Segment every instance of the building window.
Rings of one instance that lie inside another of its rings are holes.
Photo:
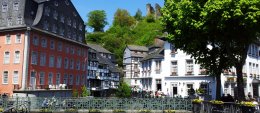
[[[69,17],[67,20],[67,23],[70,27],[71,25],[71,19]]]
[[[68,84],[68,76],[69,75],[65,74],[64,73],[63,84]]]
[[[187,84],[187,93],[189,95],[190,93],[195,93],[195,92],[193,92],[195,90],[193,89],[193,84]],[[193,91],[192,90],[193,90]]]
[[[46,64],[46,53],[41,53],[40,58],[40,66],[45,66]]]
[[[2,83],[4,84],[8,84],[8,71],[4,71],[3,74],[3,78]]]
[[[48,21],[45,20],[43,24],[43,29],[45,30],[49,30],[49,25]]]
[[[41,38],[41,46],[44,48],[48,47],[47,46],[47,40],[45,38]]]
[[[61,36],[64,36],[64,30],[61,26],[59,30]]]
[[[78,74],[76,77],[76,85],[79,85],[80,81],[80,76]]]
[[[80,70],[80,61],[78,60],[76,65],[76,69],[79,70]]]
[[[79,26],[79,30],[82,31],[82,25],[80,24]]]
[[[186,74],[189,75],[193,74],[193,60],[186,60]]]
[[[56,24],[53,24],[52,27],[52,31],[53,33],[57,33],[57,28]]]
[[[173,54],[177,53],[177,51],[174,44],[170,44],[171,54]]]
[[[56,66],[57,68],[61,68],[62,62],[62,57],[60,56],[58,56],[57,61],[57,65]]]
[[[44,85],[45,77],[45,73],[44,72],[40,72],[39,81],[40,85]]]
[[[156,79],[156,87],[157,91],[162,91],[162,88],[161,79]]]
[[[69,78],[69,85],[73,85],[73,75],[70,75]]]
[[[70,59],[70,69],[74,69],[74,60],[72,59]]]
[[[12,18],[10,16],[7,20],[7,22],[8,26],[12,26]]]
[[[14,71],[13,76],[13,84],[18,84],[18,80],[19,74],[18,76],[18,71]]]
[[[7,50],[4,54],[4,64],[9,64],[10,62],[10,52],[8,51]]]
[[[15,39],[15,43],[21,43],[21,35],[19,34],[17,34]]]
[[[77,55],[80,56],[81,56],[81,49],[78,49],[77,51]]]
[[[62,14],[60,17],[60,20],[63,24],[65,19],[65,18]]]
[[[5,4],[2,4],[2,12],[7,12],[8,11],[8,7],[7,3],[3,3]]]
[[[45,6],[44,15],[49,16],[50,12],[50,8],[47,6],[46,8]]]
[[[55,44],[54,40],[51,40],[50,43],[50,49],[55,49]]]
[[[83,40],[82,36],[79,36],[78,41],[82,42],[82,38]]]
[[[69,61],[68,58],[65,58],[64,61],[64,68],[67,69],[68,69],[69,65]]]
[[[11,36],[10,35],[6,35],[5,45],[6,44],[11,44]]]
[[[208,84],[206,83],[201,83],[200,85],[200,89],[201,89],[205,92],[203,93],[207,95],[209,91],[208,90]]]
[[[22,18],[23,17],[19,16],[17,18],[17,24],[19,25],[23,24]]]
[[[32,51],[31,62],[31,64],[37,65],[38,53],[34,51]]]
[[[53,17],[56,21],[58,18],[58,14],[56,10],[53,12]]]
[[[61,79],[60,74],[61,73],[57,73],[56,76],[56,85],[59,85],[60,83],[60,77]]]
[[[49,67],[54,67],[55,58],[52,54],[49,59]]]
[[[62,42],[58,42],[58,51],[62,51]]]
[[[48,84],[51,85],[53,84],[53,73],[49,73],[48,80]]]
[[[76,21],[74,19],[73,26],[75,29],[77,25],[76,26]]]
[[[13,10],[17,11],[19,7],[19,3],[18,2],[14,2],[13,6]]]
[[[68,55],[70,50],[68,46],[64,48],[67,48],[65,50]]]
[[[71,47],[70,49],[70,53],[73,54],[75,53],[74,47]]]
[[[33,39],[33,45],[38,46],[39,42],[39,38],[36,36],[34,36]]]
[[[172,66],[172,67],[171,71],[172,69],[171,73],[172,71],[171,75],[173,76],[176,76],[178,72],[178,68],[177,61],[173,61],[171,62]]]
[[[20,51],[15,51],[14,60],[14,62],[15,64],[20,63]]]
[[[161,71],[161,62],[162,61],[158,60],[154,62],[156,62],[156,68],[155,66],[156,70],[155,68],[156,74],[159,74]]]

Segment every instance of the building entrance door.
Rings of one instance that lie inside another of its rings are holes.
[[[258,84],[253,84],[253,96],[256,97],[254,96],[259,97],[259,93]]]

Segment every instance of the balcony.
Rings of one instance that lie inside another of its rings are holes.
[[[136,72],[140,73],[140,69],[136,68],[135,67],[134,72]]]
[[[15,92],[26,91],[47,91],[62,90],[72,90],[73,85],[61,84],[57,85],[44,85],[30,86],[23,90],[20,89],[19,85],[14,85],[14,90]]]

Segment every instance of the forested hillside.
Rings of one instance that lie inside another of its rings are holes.
[[[134,16],[130,15],[127,10],[122,9],[118,9],[114,14],[114,18],[113,25],[111,25],[109,29],[104,32],[103,33],[103,29],[97,28],[92,27],[93,28],[95,32],[87,33],[86,36],[87,43],[94,43],[102,45],[102,46],[110,51],[115,54],[117,62],[120,66],[122,66],[122,62],[123,52],[126,45],[132,44],[145,46],[150,45],[152,44],[153,40],[156,36],[158,36],[162,35],[162,27],[160,23],[159,19],[155,19],[155,17],[152,13],[144,17],[143,18],[142,13],[139,9]],[[90,21],[91,13],[87,16],[89,17],[89,22],[88,20],[87,25],[91,27],[91,25]],[[101,14],[106,15],[105,12],[95,10],[98,11],[96,12]],[[104,20],[103,24],[107,24],[106,19],[101,16]],[[92,16],[93,17],[97,18],[97,16],[93,16],[93,13]]]

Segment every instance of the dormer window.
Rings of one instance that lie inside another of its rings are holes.
[[[65,19],[65,18],[62,14],[60,17],[60,20],[63,24]]]
[[[44,15],[49,16],[50,12],[50,8],[48,6],[44,8],[46,9],[45,10]]]
[[[7,20],[7,22],[8,26],[12,26],[12,18],[10,16]]]
[[[65,0],[65,4],[68,5],[69,5],[69,1],[67,0]]]
[[[79,26],[79,30],[82,31],[82,25],[80,24]]]
[[[74,31],[73,36],[73,40],[76,40],[76,33]]]
[[[76,28],[76,21],[73,22],[73,27]]]
[[[53,17],[56,21],[58,18],[58,14],[56,10],[53,12]]]
[[[5,4],[2,4],[2,12],[7,12],[8,11],[8,7],[7,3],[3,3]]]
[[[82,42],[82,36],[79,36],[79,37],[78,41],[81,42]]]
[[[55,6],[58,6],[58,2],[56,0],[54,3]]]
[[[17,18],[17,24],[20,25],[22,24],[22,17],[20,16],[18,17]]]
[[[14,2],[13,6],[13,10],[17,11],[19,7],[19,3],[18,2]]]
[[[52,32],[57,33],[57,26],[54,24],[53,23]]]
[[[67,23],[70,27],[71,26],[71,22],[70,18],[68,18]]]
[[[62,27],[58,30],[60,30],[60,35],[63,36],[64,36],[64,29]]]
[[[49,23],[45,20],[43,25],[43,29],[48,30],[49,28]]]
[[[67,33],[68,38],[72,39],[71,38],[71,32],[69,30]]]

